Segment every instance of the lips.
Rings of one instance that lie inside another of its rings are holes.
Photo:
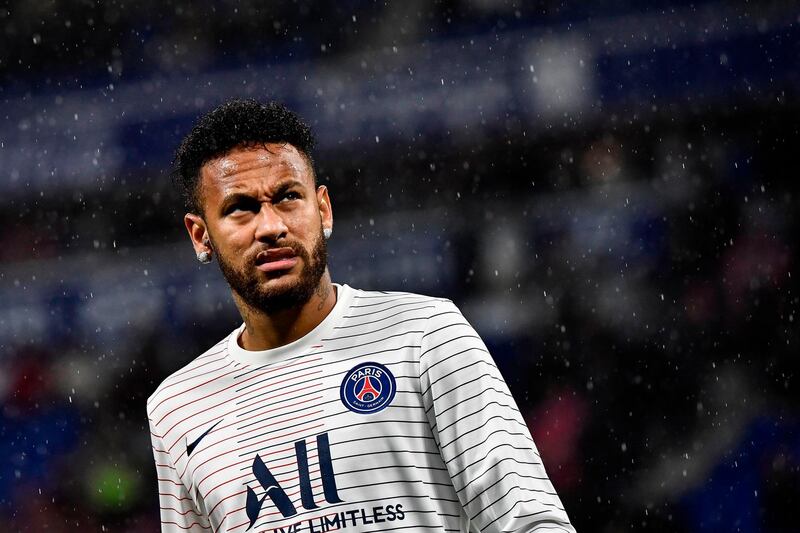
[[[256,257],[255,262],[258,269],[262,271],[267,272],[290,269],[297,264],[298,258],[292,248],[286,247],[259,252]]]

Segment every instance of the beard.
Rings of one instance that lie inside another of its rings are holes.
[[[242,268],[237,268],[218,252],[218,248],[214,245],[220,270],[233,291],[237,294],[250,306],[266,313],[271,313],[299,307],[308,302],[317,288],[327,265],[327,249],[321,228],[310,254],[299,242],[281,242],[279,246],[291,248],[296,256],[302,260],[302,270],[297,281],[288,286],[276,288],[267,288],[262,285],[255,261],[256,254],[263,250],[258,250],[244,261]]]

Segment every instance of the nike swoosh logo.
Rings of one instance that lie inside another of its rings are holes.
[[[210,427],[195,440],[191,443],[187,443],[186,448],[187,456],[190,456],[196,447],[200,442],[204,438],[223,420],[221,419]]]

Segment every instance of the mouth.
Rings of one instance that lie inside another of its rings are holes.
[[[292,248],[286,247],[273,249],[261,252],[257,255],[255,261],[257,269],[264,272],[271,272],[291,269],[298,263],[299,259]]]

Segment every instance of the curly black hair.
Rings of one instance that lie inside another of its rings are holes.
[[[314,136],[309,126],[296,114],[278,102],[262,103],[252,99],[244,100],[234,99],[222,104],[201,117],[183,140],[176,152],[174,163],[173,178],[181,189],[186,208],[195,213],[203,214],[202,201],[199,194],[199,183],[200,169],[205,163],[222,155],[237,147],[262,145],[268,143],[287,143],[292,145],[307,159],[313,175],[312,150],[315,144]]]

